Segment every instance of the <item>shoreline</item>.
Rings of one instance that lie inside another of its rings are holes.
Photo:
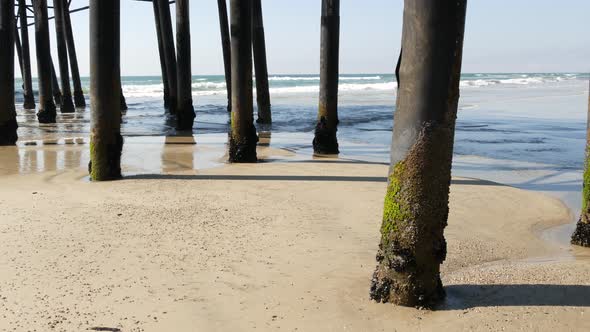
[[[7,317],[0,327],[33,328],[71,331],[101,326],[133,331],[192,330],[195,326],[210,331],[267,329],[308,330],[379,330],[388,328],[434,330],[441,328],[495,330],[506,326],[541,330],[590,328],[590,321],[576,318],[588,311],[590,260],[587,256],[561,257],[562,250],[537,235],[568,220],[572,214],[559,199],[473,178],[453,177],[449,223],[445,233],[450,248],[441,273],[449,299],[434,312],[373,303],[367,297],[378,241],[387,165],[374,161],[315,159],[298,149],[281,148],[282,135],[268,147],[259,147],[259,155],[269,161],[253,165],[223,165],[224,142],[197,136],[197,144],[163,144],[163,138],[142,144],[128,143],[123,163],[127,174],[141,167],[141,171],[118,182],[90,183],[85,180],[84,162],[87,145],[19,146],[19,167],[32,171],[27,176],[1,175],[0,202],[11,208],[0,213],[0,239],[6,244],[0,263],[7,271],[0,278],[0,288],[6,300],[0,302],[0,310]],[[24,156],[31,149],[40,165],[33,165],[33,158]],[[54,170],[41,171],[51,164]]]

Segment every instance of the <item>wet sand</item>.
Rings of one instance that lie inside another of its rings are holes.
[[[449,299],[435,311],[420,310],[370,302],[368,292],[378,241],[387,165],[350,159],[318,159],[284,150],[260,146],[259,154],[268,161],[254,165],[224,165],[224,143],[200,136],[195,144],[164,144],[165,138],[127,141],[123,162],[126,179],[117,182],[89,183],[86,176],[87,146],[84,142],[22,145],[15,148],[0,148],[0,268],[0,330],[5,331],[78,331],[102,328],[125,331],[239,331],[262,330],[312,331],[471,330],[590,330],[590,251],[555,244],[540,235],[571,220],[572,214],[559,200],[537,193],[470,178],[453,178],[449,224],[446,233],[449,254],[441,272]]]

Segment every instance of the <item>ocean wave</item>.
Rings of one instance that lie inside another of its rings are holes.
[[[269,81],[317,81],[321,80],[319,76],[271,76],[270,78],[269,76]],[[379,80],[383,78],[380,76],[365,76],[363,77],[339,77],[340,82],[341,81],[354,80]]]
[[[348,83],[344,83],[339,85],[339,91],[362,91],[366,90],[381,91],[394,91],[397,86],[397,82],[389,82],[385,83],[360,84]],[[319,92],[319,85],[309,85],[305,86],[281,87],[274,87],[269,90],[271,94],[282,94],[305,93],[312,93]]]
[[[516,74],[493,74],[487,75],[475,74],[469,78],[460,81],[460,86],[464,88],[477,88],[498,85],[510,85],[517,86],[536,85],[546,83],[552,83],[576,79],[580,76],[573,74],[546,75]],[[307,76],[275,76],[268,78],[272,81],[269,93],[276,95],[315,93],[319,93],[319,77]],[[339,92],[352,92],[373,91],[394,92],[398,85],[394,80],[390,81],[372,82],[371,80],[383,79],[381,76],[365,76],[361,77],[340,77]],[[161,97],[163,93],[163,84],[123,84],[123,90],[126,96],[133,97]],[[206,96],[226,94],[226,82],[210,81],[200,78],[192,83],[193,96]],[[280,81],[298,81],[302,83]]]
[[[123,94],[127,97],[143,98],[150,97],[156,97],[163,96],[163,84],[154,84],[132,85],[126,85],[122,85]]]
[[[513,78],[497,79],[489,79],[461,80],[460,85],[462,87],[483,87],[493,85],[505,84],[512,85],[528,85],[535,84],[552,83],[559,82],[573,78],[573,76],[569,76],[561,77],[563,76],[545,77],[529,77],[526,75],[521,75],[518,77]]]
[[[192,83],[192,88],[195,89],[201,89],[212,90],[217,89],[217,90],[226,88],[226,83],[224,82],[218,82],[220,83],[212,82],[199,82],[195,83]]]

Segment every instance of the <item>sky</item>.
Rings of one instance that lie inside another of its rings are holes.
[[[590,72],[590,1],[584,0],[468,0],[463,65],[463,73],[488,72]],[[341,26],[340,73],[393,73],[400,47],[403,9],[403,0],[341,0]],[[269,74],[315,74],[319,72],[320,18],[320,0],[262,0],[269,70]],[[121,68],[123,76],[160,75],[160,69],[152,3],[129,0],[121,0]],[[191,0],[192,75],[208,75],[223,74],[223,67],[216,0]],[[88,76],[88,11],[71,14],[81,75]],[[50,21],[52,56],[57,59],[54,24]],[[34,27],[30,31],[33,73],[36,77],[36,66],[34,54]],[[88,0],[72,0],[72,9],[88,5]],[[175,5],[171,5],[171,11],[174,20]]]

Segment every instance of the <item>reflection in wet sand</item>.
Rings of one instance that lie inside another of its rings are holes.
[[[31,141],[21,142],[18,146],[4,147],[0,148],[0,175],[23,174],[68,170],[78,170],[88,162],[88,158],[85,145],[79,144],[73,144],[77,141],[83,143],[83,139],[76,138],[60,140],[55,139],[40,141]],[[71,144],[63,144],[67,140],[71,140]]]
[[[18,147],[14,146],[0,146],[0,175],[5,175],[17,173],[21,165],[20,160],[20,156]]]
[[[168,173],[186,170],[195,170],[194,157],[194,146],[196,143],[193,135],[189,135],[187,136],[166,136],[161,155],[162,173]]]
[[[196,139],[193,135],[183,136],[176,135],[170,136],[126,137],[122,159],[122,167],[124,175],[189,172],[195,172],[199,169],[213,168],[225,164],[227,160],[227,133],[199,135]],[[87,138],[72,136],[74,137],[59,137],[36,140],[20,141],[16,147],[0,147],[0,175],[41,173],[40,172],[70,171],[86,173],[89,156],[89,147],[87,143]],[[278,151],[269,150],[271,132],[260,132],[259,149],[261,160]],[[200,144],[196,144],[197,139]]]
[[[58,168],[57,161],[58,163],[57,155],[57,151],[56,151],[52,149],[45,149],[41,151],[41,152],[43,163],[43,170],[46,171],[54,171],[58,169]]]
[[[22,150],[21,153],[23,156],[21,164],[19,170],[20,173],[30,173],[37,172],[39,171],[37,163],[37,159],[38,151],[34,149],[26,149],[23,154]]]
[[[258,134],[259,138],[258,145],[267,147],[270,146],[271,140],[271,131],[259,131]]]

